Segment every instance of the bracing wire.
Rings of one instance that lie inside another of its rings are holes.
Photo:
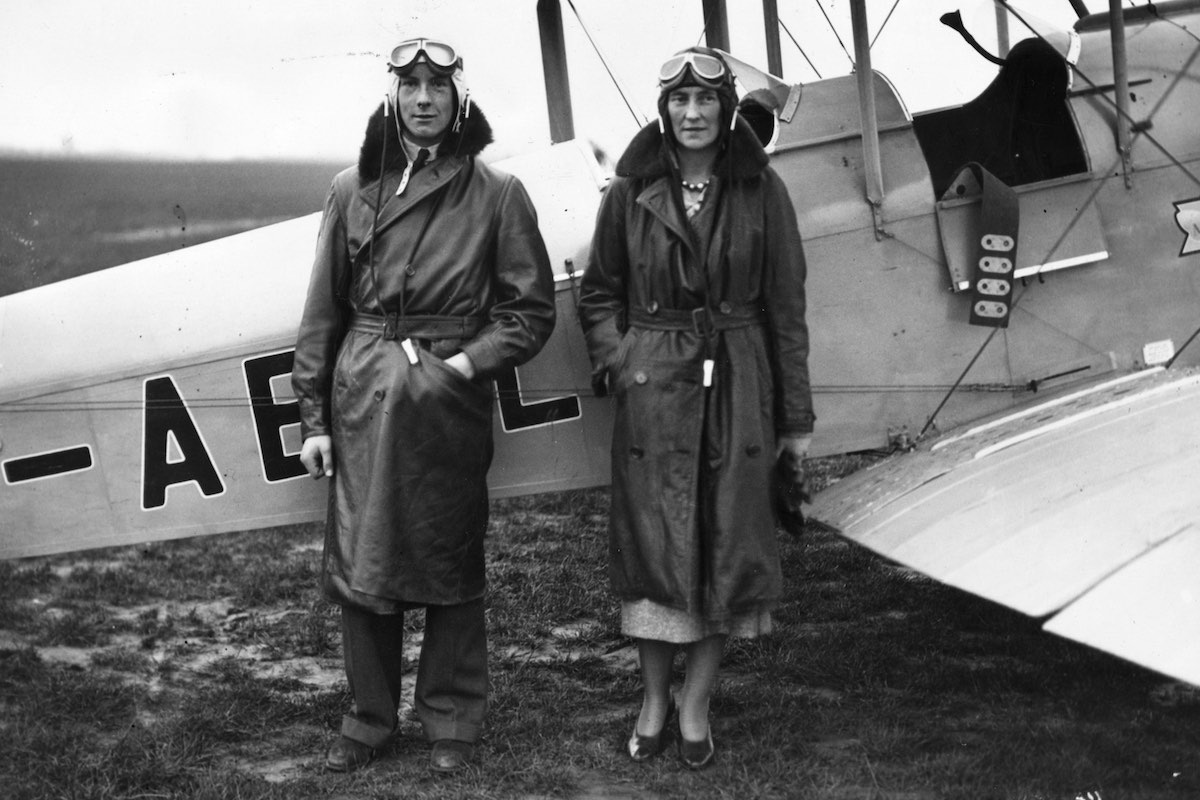
[[[779,22],[780,26],[787,35],[793,44],[803,57],[818,79],[822,79],[822,75],[803,49],[784,22],[780,18]]]
[[[895,0],[890,10],[871,41],[869,47],[873,48],[876,42],[888,24],[900,2],[900,0]]]
[[[854,60],[848,51],[841,37],[824,7],[821,5],[820,0],[813,0],[825,19],[827,23],[850,63],[852,68],[855,66]]]
[[[79,413],[130,412],[140,414],[148,410],[179,408],[181,401],[145,399],[138,396],[107,400],[85,399],[35,399],[0,402],[0,414],[55,413]],[[1026,389],[1024,385],[1004,383],[963,384],[960,379],[957,384],[881,384],[825,385],[813,387],[814,394],[876,393],[914,393],[923,394],[945,392],[949,389],[974,393],[1006,393]],[[282,399],[271,396],[216,396],[212,397],[191,397],[181,403],[189,409],[221,409],[272,408],[293,405],[297,402],[289,398]],[[573,396],[578,397],[592,397],[592,387],[569,386],[532,388],[523,386],[519,389],[494,389],[494,397],[499,400],[541,401]]]
[[[595,41],[572,0],[568,0],[568,4],[572,10],[585,34],[622,99],[639,127],[649,123],[646,118],[634,109],[620,83],[613,72],[603,54]]]

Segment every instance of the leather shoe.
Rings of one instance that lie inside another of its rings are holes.
[[[715,748],[710,727],[705,740],[697,742],[690,741],[680,736],[679,745],[680,756],[685,765],[692,769],[699,770],[709,765],[712,761],[715,754]]]
[[[473,754],[474,748],[473,744],[461,741],[446,739],[434,741],[430,759],[430,768],[435,771],[445,773],[457,772],[466,768]]]
[[[634,730],[627,744],[627,750],[631,759],[636,762],[645,761],[659,754],[664,749],[667,742],[667,733],[675,711],[674,698],[671,698],[663,725],[657,734],[651,735],[642,735],[637,732],[636,721]]]
[[[374,749],[359,741],[342,736],[328,750],[325,762],[325,770],[339,772],[350,772],[368,764],[373,758],[375,754]]]

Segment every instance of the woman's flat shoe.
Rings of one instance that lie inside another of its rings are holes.
[[[715,747],[710,728],[705,740],[696,742],[689,741],[680,734],[679,745],[680,756],[685,765],[692,769],[702,769],[711,763],[715,754]]]
[[[666,743],[666,736],[675,708],[674,701],[669,706],[662,726],[657,734],[651,735],[642,735],[637,732],[636,721],[633,733],[627,744],[627,750],[631,759],[637,762],[643,762],[657,755],[663,751]]]

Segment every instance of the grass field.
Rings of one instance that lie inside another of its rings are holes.
[[[320,762],[349,703],[341,668],[337,613],[319,597],[320,527],[307,525],[0,563],[0,798],[678,798],[904,798],[915,800],[999,798],[1050,800],[1200,797],[1200,697],[1195,689],[1042,632],[1035,621],[915,575],[827,532],[813,531],[797,541],[781,535],[786,588],[774,635],[730,645],[712,709],[718,761],[704,773],[686,771],[672,754],[638,766],[622,754],[641,695],[633,643],[620,636],[606,577],[607,494],[594,490],[496,501],[489,536],[488,622],[493,706],[475,765],[462,776],[433,777],[409,701],[397,745],[367,770],[347,776],[323,773]],[[0,207],[0,294],[320,209],[333,165],[202,165],[0,161],[9,191]],[[855,459],[830,459],[813,464],[822,482],[859,465]],[[423,626],[413,614],[408,651],[415,655]]]
[[[704,773],[688,772],[670,753],[646,765],[633,765],[620,750],[635,718],[640,690],[633,644],[620,636],[605,579],[606,492],[593,490],[496,502],[490,534],[488,615],[493,706],[475,765],[462,776],[434,777],[426,769],[427,747],[407,706],[398,744],[368,769],[348,776],[322,772],[322,756],[349,701],[341,674],[336,610],[318,598],[319,526],[300,526],[0,564],[0,796],[8,798],[624,798],[1077,798],[1192,798],[1200,796],[1200,700],[1193,691],[1109,656],[1045,635],[1032,620],[913,575],[825,532],[782,541],[786,584],[777,633],[761,640],[731,645],[712,710],[718,762]],[[408,647],[415,656],[422,628],[417,614]]]

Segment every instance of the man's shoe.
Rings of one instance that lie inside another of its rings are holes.
[[[342,735],[328,750],[325,762],[325,770],[339,772],[350,772],[366,765],[372,760],[375,754],[374,749],[363,743]]]
[[[474,745],[470,743],[456,740],[442,739],[434,742],[430,758],[430,766],[432,770],[444,773],[458,772],[466,768],[473,755]]]

